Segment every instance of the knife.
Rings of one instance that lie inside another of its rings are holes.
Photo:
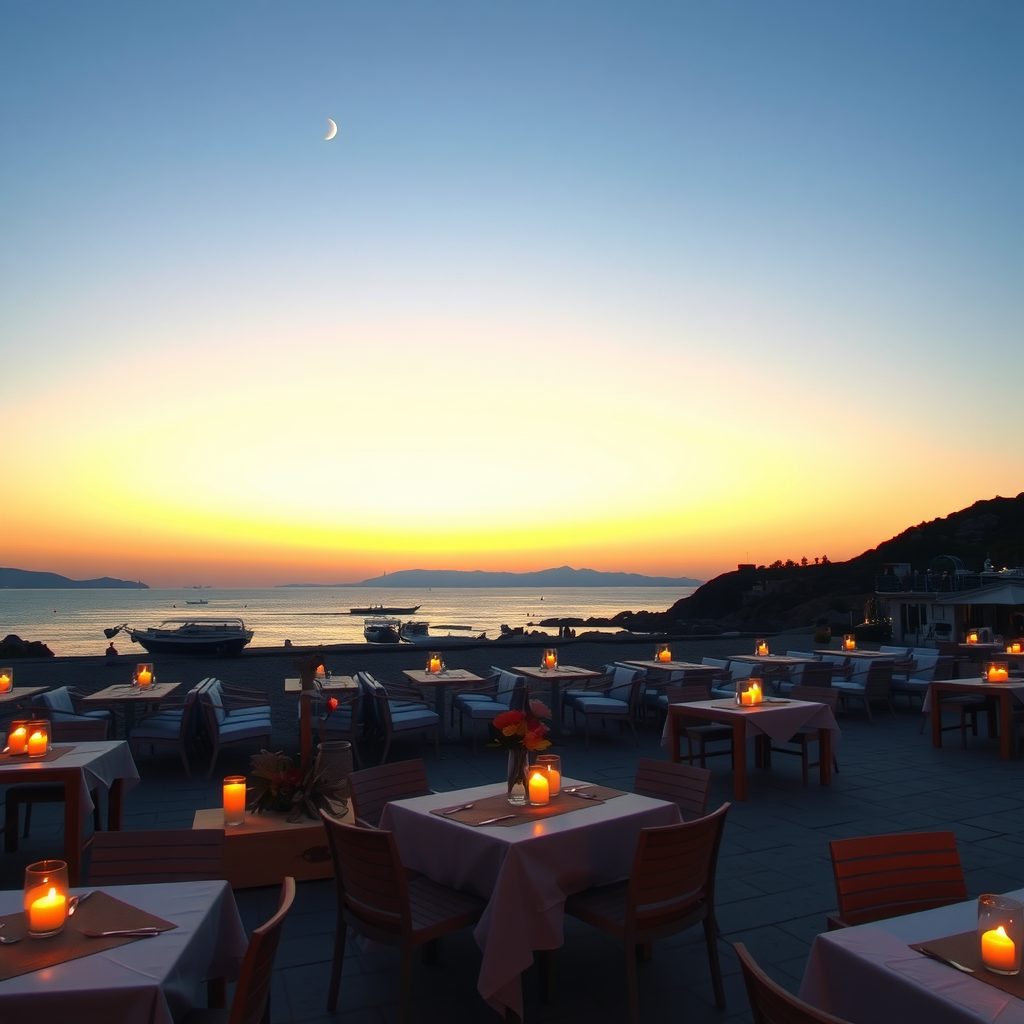
[[[101,931],[97,931],[85,929],[80,929],[81,934],[90,937],[118,937],[122,936],[141,937],[155,937],[161,934],[161,930],[153,927],[143,927],[134,929],[124,929]]]
[[[921,948],[917,950],[927,957],[952,967],[964,973],[971,974],[976,973],[973,969],[941,955],[926,948]]]
[[[515,814],[508,814],[488,819],[478,823],[480,826],[494,823],[515,817]]]

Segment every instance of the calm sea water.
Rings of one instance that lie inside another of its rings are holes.
[[[383,604],[393,606],[421,606],[412,618],[430,622],[432,628],[445,625],[471,626],[475,632],[497,637],[502,623],[514,627],[552,617],[612,616],[623,610],[663,611],[696,588],[587,588],[526,589],[522,588],[456,588],[420,589],[322,588],[122,590],[0,590],[0,637],[13,633],[26,640],[42,640],[59,656],[102,654],[107,643],[102,630],[126,622],[135,627],[147,627],[176,616],[226,615],[240,617],[255,631],[253,646],[280,646],[286,638],[297,644],[363,642],[363,616],[349,614],[350,607]],[[122,651],[131,642],[122,635],[114,641]],[[186,601],[208,600],[207,606],[189,606]]]

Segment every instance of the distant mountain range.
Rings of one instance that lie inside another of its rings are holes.
[[[703,581],[690,578],[652,577],[634,573],[607,572],[563,567],[525,573],[418,569],[404,570],[356,583],[322,584],[292,584],[280,585],[287,587],[315,586],[393,588],[491,588],[610,587],[699,587]]]
[[[0,567],[0,588],[9,589],[150,589],[147,585],[141,582],[127,581],[106,577],[88,580],[74,580],[56,573],[42,572]]]

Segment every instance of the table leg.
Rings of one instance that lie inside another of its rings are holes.
[[[448,740],[445,716],[445,697],[446,685],[436,685],[434,688],[434,709],[439,718],[439,727],[441,739],[445,741]]]
[[[1011,695],[1009,691],[999,693],[1000,711],[1000,755],[1002,760],[1007,761],[1011,760],[1011,738],[1012,718]]]
[[[771,739],[765,734],[760,734],[755,737],[755,763],[758,768],[771,768]]]
[[[819,757],[819,777],[820,785],[827,786],[831,784],[832,764],[831,739],[831,731],[827,728],[819,728],[818,733]]]
[[[999,712],[996,711],[995,702],[991,696],[986,697],[986,713],[988,737],[995,738],[998,734],[997,730],[1002,713],[1002,707],[1000,706]],[[1003,703],[1000,699],[1000,705]]]
[[[123,701],[124,731],[125,740],[129,741],[135,722],[135,706],[133,701]]]
[[[669,755],[671,763],[681,763],[679,727],[680,715],[670,704],[668,710]]]
[[[746,733],[746,721],[739,718],[733,725],[734,792],[734,799],[738,802],[745,801],[747,797]]]
[[[65,772],[63,781],[65,788],[64,813],[64,859],[67,865],[69,884],[73,886],[81,885],[82,831],[81,777],[80,772]]]
[[[108,820],[107,825],[108,831],[121,831],[123,824],[124,780],[120,778],[115,778],[108,793]]]
[[[941,697],[941,688],[934,683],[930,683],[930,707],[932,730],[932,739],[933,747],[938,748],[942,747]]]
[[[559,680],[556,678],[551,678],[549,685],[549,709],[552,715],[549,731],[552,736],[558,737],[562,735],[560,696],[560,691]]]

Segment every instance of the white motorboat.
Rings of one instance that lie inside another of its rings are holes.
[[[158,626],[142,629],[135,629],[126,624],[103,631],[109,640],[120,632],[126,632],[133,643],[138,643],[151,654],[177,654],[203,656],[237,656],[253,637],[253,631],[246,628],[242,619],[230,617],[206,618],[174,618],[165,620]]]
[[[364,636],[368,643],[385,644],[396,644],[400,642],[401,621],[397,619],[381,617],[364,619]]]

